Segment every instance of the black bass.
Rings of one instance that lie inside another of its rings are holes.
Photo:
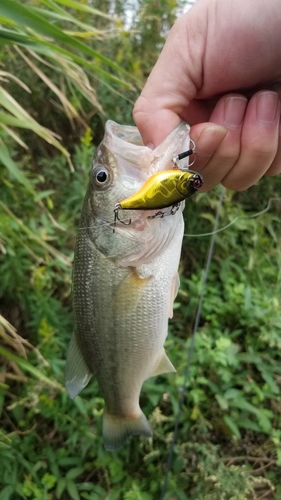
[[[154,217],[155,210],[126,210],[123,221],[114,221],[114,207],[121,201],[136,193],[153,174],[171,168],[171,160],[175,155],[189,148],[188,124],[181,123],[154,151],[143,145],[137,127],[123,126],[107,121],[104,138],[96,153],[93,163],[80,221],[74,261],[73,282],[74,332],[69,346],[66,367],[66,387],[70,397],[75,398],[88,383],[92,376],[96,377],[105,402],[103,421],[103,436],[106,449],[114,451],[122,447],[129,436],[135,434],[148,437],[152,436],[151,428],[139,405],[140,391],[145,380],[158,374],[176,371],[163,349],[167,334],[168,319],[173,313],[173,304],[179,285],[178,270],[184,227],[182,213],[184,202],[180,203],[179,210],[169,215],[169,207],[164,217]]]

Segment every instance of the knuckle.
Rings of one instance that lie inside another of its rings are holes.
[[[277,175],[281,173],[281,157],[277,158],[279,159],[275,158],[274,160],[267,171],[265,175],[269,176],[273,176]]]
[[[219,158],[219,160],[220,164],[224,164],[226,166],[233,166],[237,161],[239,157],[239,150],[235,149],[228,149],[227,151],[220,153]]]
[[[230,190],[232,190],[240,192],[247,190],[252,184],[247,183],[247,184],[242,182],[241,179],[227,179],[227,178],[222,181],[222,185],[226,188]]]
[[[138,117],[138,115],[142,113],[142,108],[141,103],[138,98],[135,104],[132,112],[133,118]]]
[[[273,159],[276,153],[276,147],[269,141],[263,142],[265,141],[254,141],[248,145],[248,155],[251,155],[251,158],[256,160],[258,160],[256,161]]]
[[[134,119],[136,116],[138,117],[144,114],[149,111],[149,107],[150,108],[148,100],[141,95],[140,95],[136,101],[132,112]]]

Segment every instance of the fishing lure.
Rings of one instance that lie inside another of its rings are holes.
[[[199,173],[189,170],[184,171],[177,168],[173,168],[175,169],[163,171],[156,173],[149,178],[138,192],[127,198],[116,205],[114,210],[115,214],[115,219],[125,224],[131,224],[131,219],[127,222],[120,220],[119,215],[120,210],[161,210],[148,218],[163,217],[166,215],[173,215],[179,207],[180,202],[194,194],[203,184],[203,178]],[[161,209],[171,207],[171,212],[162,212]]]

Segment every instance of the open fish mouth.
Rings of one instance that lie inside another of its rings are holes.
[[[143,142],[140,134],[137,127],[128,125],[128,126],[121,125],[109,119],[106,124],[106,132],[110,138],[121,142],[125,141],[126,143],[130,143],[137,146],[143,146]],[[118,147],[122,144],[117,144]]]
[[[150,176],[156,172],[169,169],[173,167],[173,158],[181,151],[189,148],[189,125],[183,122],[173,131],[169,135],[161,144],[154,149],[144,146],[143,142],[138,130],[135,126],[122,126],[110,120],[106,123],[104,143],[115,158],[118,164],[118,169],[123,173],[144,181]],[[188,160],[186,160],[186,165],[188,164]]]

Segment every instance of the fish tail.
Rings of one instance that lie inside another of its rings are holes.
[[[104,445],[107,451],[116,451],[123,447],[128,437],[132,435],[138,435],[146,437],[152,437],[153,433],[146,417],[141,410],[138,417],[134,418],[130,418],[118,417],[118,416],[109,414],[105,408],[103,419],[103,435]]]

